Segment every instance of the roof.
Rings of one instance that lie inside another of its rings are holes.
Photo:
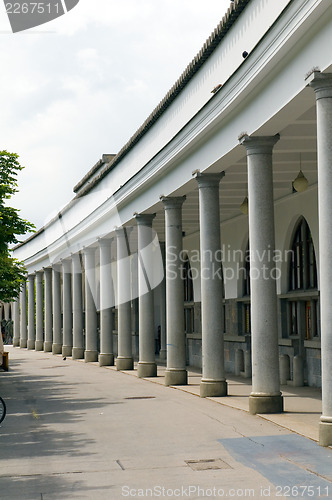
[[[228,32],[247,5],[249,4],[250,0],[233,0],[223,18],[207,40],[199,52],[186,68],[179,78],[141,126],[113,159],[102,168],[99,173],[88,184],[87,181],[96,170],[92,169],[73,190],[78,198],[86,194],[106,176],[141,139],[171,104],[214,51]],[[77,190],[77,186],[82,186],[86,183],[85,186]]]

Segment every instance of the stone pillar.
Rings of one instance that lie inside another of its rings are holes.
[[[44,290],[44,302],[45,306],[44,315],[45,313],[44,322],[45,326],[44,347],[45,352],[52,352],[53,336],[53,329],[52,306],[52,268],[44,268],[44,277],[45,281]]]
[[[11,303],[4,303],[3,306],[4,311],[3,320],[4,318],[7,322],[10,318],[10,313],[11,307]]]
[[[165,275],[160,285],[161,286],[160,301],[161,302],[160,307],[160,347],[159,358],[163,361],[167,359],[166,336],[166,275],[165,264],[166,256],[165,243],[161,241],[160,246],[161,252],[164,269],[164,273]]]
[[[84,356],[85,362],[94,362],[98,361],[97,336],[97,315],[95,299],[96,297],[96,287],[95,264],[95,248],[84,248],[85,266],[85,351]]]
[[[332,440],[332,331],[331,327],[332,321],[332,231],[332,172],[331,168],[332,156],[332,73],[325,74],[315,71],[308,79],[309,85],[314,89],[316,97],[317,121],[318,182],[319,218],[319,262],[320,284],[321,346],[322,378],[322,412],[319,430],[319,444],[323,446],[332,446]]]
[[[28,332],[27,349],[31,350],[35,349],[35,338],[36,334],[35,317],[35,274],[29,274],[28,277]]]
[[[36,274],[36,336],[35,347],[36,351],[42,351],[44,344],[44,328],[43,307],[44,303],[43,298],[43,275],[44,275],[43,271],[37,271]]]
[[[58,264],[54,264],[52,271],[52,280],[53,290],[52,288],[53,296],[53,337],[52,352],[54,355],[62,353],[62,337],[61,326],[62,322],[61,309],[61,280],[60,267]]]
[[[84,359],[84,342],[83,331],[84,327],[83,318],[83,304],[82,281],[82,271],[80,258],[80,254],[73,254],[72,257],[72,293],[73,300],[72,304],[73,308],[73,340],[72,359]]]
[[[225,172],[214,174],[195,174],[199,189],[200,239],[201,267],[201,297],[202,319],[202,378],[200,386],[200,397],[227,396],[227,383],[225,379],[224,366],[223,309],[222,305],[223,297],[221,266],[220,259],[218,260],[220,245],[219,182]]]
[[[152,244],[153,239],[152,224],[155,214],[137,214],[135,217],[137,222],[138,230],[138,281],[139,303],[139,348],[138,377],[140,378],[157,376],[157,367],[155,359],[154,313],[154,308],[153,291],[150,286],[149,277],[151,273],[149,266],[153,261],[152,254]]]
[[[110,366],[114,365],[113,345],[113,332],[112,309],[114,305],[113,286],[111,267],[111,239],[99,239],[100,261],[100,343],[99,366]]]
[[[186,198],[184,195],[183,197],[161,197],[165,210],[166,255],[166,310],[167,354],[167,364],[165,376],[165,385],[187,385],[186,357],[186,341],[184,323],[184,286],[182,273],[183,265],[181,261],[182,243],[182,206]]]
[[[13,346],[15,347],[19,347],[20,343],[20,297],[19,295],[14,303],[14,327],[13,342]]]
[[[73,343],[73,322],[72,299],[72,274],[71,276],[72,264],[71,259],[65,259],[62,261],[63,281],[63,335],[62,356],[66,357],[72,355]]]
[[[118,354],[116,360],[116,366],[117,370],[133,370],[131,323],[131,277],[130,256],[130,252],[128,240],[128,229],[124,228],[116,228],[117,248],[117,276],[118,298]]]
[[[20,327],[20,347],[22,348],[26,348],[27,346],[27,296],[26,283],[23,283],[21,288],[20,299],[21,306]]]
[[[245,135],[239,140],[246,147],[248,168],[249,227],[250,255],[251,302],[252,378],[252,390],[249,400],[249,410],[250,414],[263,413],[275,413],[283,411],[283,398],[280,391],[278,335],[277,300],[276,288],[275,265],[273,258],[275,247],[275,240],[272,157],[273,146],[279,139],[278,135],[271,137],[250,137]]]

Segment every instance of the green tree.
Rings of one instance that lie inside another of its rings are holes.
[[[35,226],[31,223],[21,218],[17,209],[7,206],[6,201],[10,199],[12,195],[18,191],[17,178],[18,172],[23,169],[18,160],[19,156],[14,153],[10,153],[6,151],[0,151],[0,301],[5,302],[10,302],[19,295],[20,287],[26,278],[26,271],[23,263],[12,257],[9,245],[19,243],[18,237],[34,230]]]

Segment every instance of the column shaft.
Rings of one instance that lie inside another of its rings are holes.
[[[52,279],[53,290],[52,288],[53,296],[53,304],[52,302],[53,310],[53,335],[52,354],[62,354],[62,332],[61,299],[61,284],[60,265],[53,265],[52,274],[53,281]]]
[[[224,372],[224,352],[223,309],[222,305],[223,295],[221,265],[217,258],[220,247],[219,183],[224,174],[196,174],[199,191],[201,273],[201,297],[202,319],[202,378],[200,386],[200,396],[227,396],[227,385]]]
[[[323,446],[332,446],[332,331],[331,327],[332,319],[332,229],[331,223],[332,217],[332,171],[331,167],[332,157],[332,74],[323,74],[315,71],[309,78],[309,84],[314,89],[316,97],[317,123],[318,183],[319,217],[319,264],[320,286],[321,348],[322,378],[322,412],[319,430],[319,444]]]
[[[13,345],[14,347],[18,347],[20,344],[20,294],[15,301],[14,304],[14,326]]]
[[[27,296],[26,283],[23,283],[22,285],[20,297],[21,308],[20,325],[20,347],[22,348],[26,348],[27,346]]]
[[[83,303],[82,280],[82,271],[80,258],[80,254],[72,254],[72,276],[73,280],[72,284],[73,290],[73,304],[72,302],[73,310],[73,344],[72,355],[73,359],[84,359],[84,340],[83,331],[84,327],[83,316]]]
[[[152,250],[152,242],[153,238],[152,223],[155,214],[138,214],[136,217],[138,228],[138,281],[139,303],[139,351],[138,374],[138,378],[157,376],[157,367],[155,361],[155,347],[154,324],[154,306],[153,291],[150,285],[149,276],[151,277],[152,271],[150,267],[153,261]]]
[[[114,301],[113,284],[111,266],[111,240],[103,239],[99,239],[100,253],[100,349],[99,362],[100,366],[109,366],[114,364],[113,345],[113,332],[112,309],[114,305]]]
[[[185,197],[161,197],[165,210],[166,256],[166,310],[167,354],[167,366],[165,376],[165,385],[187,385],[186,354],[186,342],[184,326],[184,288],[182,272],[183,268],[183,262],[181,261],[182,243],[182,205],[185,201]]]
[[[43,304],[44,306],[43,299],[43,271],[37,271],[36,274],[36,338],[35,347],[36,351],[42,351],[44,344],[44,334],[43,329],[44,325],[43,310]]]
[[[160,246],[162,258],[164,274],[164,277],[160,285],[161,286],[160,301],[161,302],[160,307],[160,349],[159,356],[160,360],[167,360],[166,333],[166,268],[165,264],[166,258],[166,254],[165,243],[160,243]]]
[[[118,354],[116,360],[116,366],[117,370],[133,370],[132,342],[131,325],[131,268],[130,253],[128,239],[128,230],[125,228],[116,229],[117,245],[117,276],[118,298]]]
[[[72,299],[72,277],[71,273],[72,265],[70,258],[62,261],[63,279],[63,337],[62,356],[71,356],[73,347],[73,322]]]
[[[274,413],[283,411],[283,400],[280,390],[277,305],[276,283],[274,270],[276,265],[273,259],[275,247],[274,232],[274,212],[272,158],[272,150],[275,143],[279,140],[279,136],[269,137],[252,137],[244,136],[241,140],[247,151],[248,173],[249,221],[251,296],[252,386],[252,392],[249,399],[249,410],[251,414],[262,413]]]
[[[44,268],[44,275],[45,283],[44,292],[45,312],[44,310],[45,318],[44,320],[45,324],[44,349],[45,352],[52,352],[53,336],[53,326],[52,303],[52,268]]]
[[[84,248],[85,264],[85,352],[84,356],[85,362],[93,362],[98,361],[97,334],[97,313],[95,300],[96,298],[96,287],[95,264],[95,248]]]

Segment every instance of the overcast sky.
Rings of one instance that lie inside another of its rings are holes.
[[[73,198],[73,187],[101,157],[103,153],[117,153],[165,95],[223,17],[230,4],[228,0],[96,0],[80,0],[79,4],[64,16],[41,26],[24,32],[12,34],[3,2],[0,3],[0,148],[19,154],[21,163],[25,168],[19,175],[19,192],[11,201],[11,205],[21,210],[21,216],[40,227]]]

